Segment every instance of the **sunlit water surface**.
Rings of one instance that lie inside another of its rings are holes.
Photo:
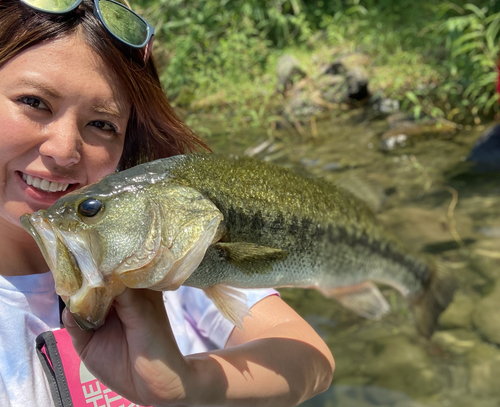
[[[392,307],[392,312],[381,321],[369,321],[356,316],[313,290],[281,289],[282,297],[310,322],[331,348],[336,361],[335,379],[328,391],[304,403],[303,407],[354,407],[385,406],[389,407],[462,406],[489,407],[500,405],[500,284],[495,284],[500,278],[500,174],[475,174],[465,170],[462,162],[485,127],[462,130],[451,137],[437,134],[408,140],[407,145],[388,152],[379,150],[380,136],[387,127],[386,121],[364,121],[362,115],[343,119],[319,121],[312,126],[305,124],[300,133],[290,130],[272,131],[250,129],[231,135],[215,131],[205,138],[215,151],[241,155],[245,153],[292,168],[301,173],[335,182],[338,178],[354,175],[383,190],[386,198],[378,215],[379,221],[406,245],[414,250],[428,254],[447,267],[459,280],[459,288],[451,305],[441,317],[439,327],[430,340],[423,338],[416,332],[405,299],[391,288],[382,289]]]

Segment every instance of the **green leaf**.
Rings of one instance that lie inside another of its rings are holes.
[[[420,103],[419,99],[418,98],[415,93],[411,91],[407,91],[405,94],[406,98],[410,100],[410,101],[416,105],[419,105]]]
[[[483,37],[484,33],[481,31],[475,31],[462,35],[453,42],[453,46],[456,47],[469,40]]]
[[[480,9],[479,7],[474,4],[470,3],[469,3],[464,6],[464,9],[472,11],[475,14],[481,19],[485,19],[486,18],[485,11],[488,9],[486,8]]]
[[[414,118],[418,121],[420,118],[422,111],[422,106],[418,105],[416,105],[413,109]]]
[[[484,48],[484,42],[478,41],[474,41],[466,44],[453,50],[451,57],[454,58],[470,52],[471,51],[480,50]]]

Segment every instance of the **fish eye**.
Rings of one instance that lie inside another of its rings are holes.
[[[86,217],[92,217],[96,215],[100,211],[102,207],[102,203],[99,200],[91,198],[80,203],[78,207],[78,213],[83,216]]]

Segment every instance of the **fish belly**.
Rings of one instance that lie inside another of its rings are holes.
[[[355,242],[347,242],[334,238],[326,233],[320,241],[316,240],[314,236],[301,237],[309,241],[300,240],[291,245],[289,236],[283,238],[280,248],[288,254],[284,260],[272,261],[266,269],[256,265],[255,270],[252,269],[252,259],[244,266],[232,262],[224,256],[214,247],[210,247],[200,265],[184,284],[202,288],[222,284],[242,288],[290,287],[317,288],[326,291],[341,287],[353,286],[368,280],[393,286],[406,295],[418,292],[422,287],[426,278],[426,266],[406,255],[378,250],[380,245],[366,243],[366,239]],[[276,235],[271,239],[260,239],[258,243],[262,245],[276,244]]]

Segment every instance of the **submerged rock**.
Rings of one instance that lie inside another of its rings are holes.
[[[453,126],[441,123],[430,117],[424,117],[416,119],[411,115],[401,113],[397,113],[387,117],[388,129],[381,135],[380,149],[384,151],[388,151],[398,147],[405,147],[410,140],[414,140],[420,137],[445,136],[450,137],[457,131]]]
[[[415,206],[400,206],[385,210],[377,216],[380,222],[402,241],[406,247],[412,248],[416,252],[421,251],[430,244],[448,243],[452,238],[448,229],[442,225],[446,222],[446,212],[441,209],[431,209]],[[456,212],[457,228],[458,233],[465,239],[472,228],[470,219]],[[454,248],[457,244],[453,240]]]
[[[458,330],[438,331],[432,336],[432,341],[448,352],[455,355],[465,355],[481,342],[481,340],[478,335],[471,331],[463,329],[456,329]]]
[[[326,391],[300,404],[300,407],[317,407],[321,406],[325,407],[329,406],[356,407],[373,407],[373,404],[365,400],[364,397],[363,386],[351,385],[344,385],[333,385]]]
[[[500,284],[497,283],[493,291],[477,303],[472,314],[472,322],[474,326],[485,339],[489,342],[500,346]]]
[[[461,292],[457,292],[455,295],[453,300],[447,308],[440,316],[438,321],[440,327],[447,329],[460,328],[470,328],[472,323],[471,321],[474,304],[473,300],[468,296]]]
[[[400,109],[400,104],[398,100],[385,97],[384,95],[379,93],[372,96],[370,103],[374,111],[381,116],[386,116],[398,113]]]
[[[393,407],[426,407],[425,405],[415,401],[411,400],[403,400],[393,405]]]
[[[383,388],[376,386],[365,386],[364,392],[365,398],[377,406],[391,406],[395,404],[403,403],[403,402],[407,403],[413,401],[405,394],[397,391],[393,391]]]
[[[367,360],[364,368],[363,373],[373,378],[373,384],[393,390],[400,391],[412,397],[420,397],[434,394],[440,390],[444,385],[443,380],[433,366],[427,354],[423,348],[405,336],[401,335],[395,335],[376,341],[372,344],[374,352],[371,360]]]
[[[380,150],[387,151],[392,150],[397,147],[406,147],[406,143],[409,136],[403,132],[401,133],[399,131],[389,134],[385,133],[380,143]]]
[[[426,407],[425,405],[412,400],[409,396],[404,393],[376,386],[365,384],[358,384],[350,383],[348,384],[337,384],[332,386],[326,391],[301,404],[300,407],[328,407],[332,406],[347,407]]]
[[[478,275],[484,277],[487,285],[483,291],[488,293],[490,292],[495,281],[500,281],[500,238],[496,237],[492,237],[480,240],[471,247],[472,251],[469,261],[471,269]]]
[[[481,227],[476,230],[476,232],[484,236],[489,237],[496,238],[500,238],[500,226],[487,226],[485,227]]]
[[[485,397],[489,396],[498,397],[500,396],[500,387],[498,384],[498,379],[500,376],[500,351],[491,345],[480,343],[467,355],[467,360],[469,367],[469,392],[477,396]]]

